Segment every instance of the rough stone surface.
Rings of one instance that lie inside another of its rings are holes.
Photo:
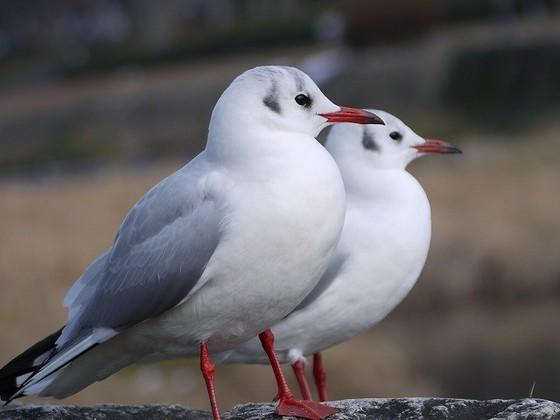
[[[402,398],[400,399],[359,399],[330,402],[329,404],[340,409],[339,413],[329,417],[329,420],[343,420],[350,419],[363,420],[367,419],[384,420],[426,419],[443,420],[451,419],[456,420],[497,419],[531,419],[535,420],[546,419],[560,419],[560,404],[551,401],[534,399],[514,400],[490,400],[486,401],[436,398]],[[269,420],[278,418],[272,414],[274,404],[253,404],[237,405],[229,414],[228,420],[254,420],[258,419]]]
[[[130,420],[135,419],[158,420],[169,420],[173,419],[184,420],[206,420],[212,418],[211,414],[205,411],[191,409],[177,405],[139,405],[135,406],[121,405],[71,406],[47,405],[31,405],[24,404],[20,405],[9,406],[3,409],[0,408],[0,420],[16,419],[29,420],[72,420],[76,419],[89,420]]]
[[[329,404],[340,409],[339,413],[329,417],[329,420],[364,419],[389,420],[422,419],[442,419],[465,420],[488,419],[496,420],[527,419],[535,420],[548,419],[560,419],[560,404],[552,401],[536,399],[510,400],[489,400],[485,401],[435,398],[402,398],[398,399],[356,399],[330,402]],[[211,419],[210,413],[175,405],[150,405],[136,406],[114,405],[101,405],[89,407],[45,405],[30,405],[22,404],[0,409],[0,420],[15,419],[42,420],[77,419],[96,420],[127,419],[181,419],[192,420]],[[263,404],[251,403],[235,406],[230,413],[223,413],[224,420],[256,420],[279,419],[274,413],[274,404]]]

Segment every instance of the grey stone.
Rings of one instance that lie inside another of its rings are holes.
[[[107,405],[83,406],[41,405],[34,405],[22,404],[10,406],[0,410],[0,420],[72,420],[76,419],[91,420],[130,420],[134,419],[159,420],[167,419],[190,420],[206,420],[212,418],[211,414],[205,411],[191,409],[177,405]]]
[[[458,399],[436,398],[399,398],[395,399],[358,399],[329,402],[329,405],[336,407],[340,410],[338,414],[329,417],[329,420],[363,420],[367,419],[384,420],[427,419],[444,420],[511,419],[560,419],[560,404],[551,401],[535,399],[513,400],[489,400],[485,401]],[[279,418],[272,413],[274,404],[251,404],[237,405],[229,414],[228,420],[270,420]]]
[[[560,404],[552,401],[536,399],[510,400],[489,400],[485,401],[460,399],[436,398],[399,398],[395,399],[357,399],[328,402],[341,411],[337,414],[329,417],[329,420],[363,419],[390,420],[422,419],[447,420],[466,420],[489,419],[494,420],[527,419],[535,420],[548,419],[560,419]],[[184,419],[188,420],[211,419],[211,414],[205,411],[195,410],[177,405],[143,405],[137,406],[115,405],[100,405],[87,407],[47,405],[33,405],[21,404],[0,409],[0,420],[14,419],[35,420],[62,420],[79,418],[88,420],[133,419]],[[229,412],[223,414],[224,420],[266,420],[279,419],[274,413],[275,404],[250,403],[236,406]]]

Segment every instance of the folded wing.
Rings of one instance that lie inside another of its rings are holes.
[[[95,328],[112,328],[118,330],[158,315],[174,306],[186,297],[199,279],[218,242],[220,221],[219,214],[208,180],[209,174],[205,172],[199,156],[188,165],[161,182],[148,192],[133,208],[124,220],[112,247],[95,261],[70,290],[65,300],[70,312],[68,324],[58,341],[59,345],[70,342],[85,331]]]

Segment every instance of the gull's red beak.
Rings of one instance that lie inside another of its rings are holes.
[[[341,109],[336,112],[319,114],[321,116],[327,119],[327,122],[334,123],[341,123],[345,122],[347,123],[366,124],[378,124],[385,125],[384,121],[376,115],[370,112],[361,109],[346,107],[341,107]]]
[[[440,154],[461,154],[462,152],[459,148],[443,141],[434,139],[426,139],[425,143],[413,147],[419,152],[421,153]]]

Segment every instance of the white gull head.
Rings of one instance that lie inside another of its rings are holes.
[[[410,162],[426,154],[442,154],[461,153],[460,149],[440,140],[426,139],[420,136],[398,118],[384,111],[378,110],[369,110],[384,119],[385,125],[368,125],[363,127],[353,124],[340,124],[332,128],[326,146],[329,151],[335,158],[340,167],[348,159],[350,164],[357,165],[361,163],[381,169],[405,169]]]
[[[381,119],[368,111],[338,106],[329,100],[321,91],[309,76],[297,68],[284,66],[260,66],[247,71],[236,78],[220,97],[212,113],[210,125],[207,150],[213,148],[218,143],[220,148],[237,146],[234,142],[242,143],[253,133],[257,134],[261,140],[266,133],[284,133],[286,139],[291,135],[303,135],[315,137],[326,127],[333,123],[346,122],[361,124],[384,124]],[[226,138],[230,145],[222,144]],[[251,133],[246,130],[249,126]]]

